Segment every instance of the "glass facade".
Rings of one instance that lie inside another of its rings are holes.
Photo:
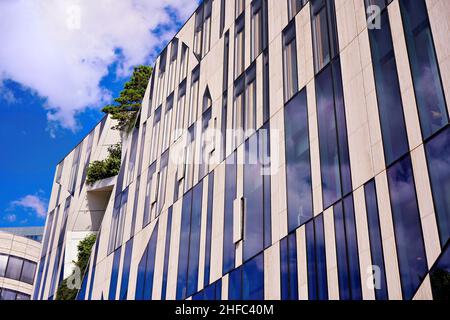
[[[36,268],[37,264],[34,262],[18,257],[4,254],[0,254],[0,277],[14,280],[27,283],[33,285],[34,281]]]

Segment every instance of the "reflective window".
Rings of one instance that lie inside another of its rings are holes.
[[[411,299],[427,273],[428,269],[423,239],[420,216],[418,207],[412,167],[410,156],[404,158],[389,168],[387,172],[394,226],[399,267],[403,294],[403,298],[407,300]]]
[[[353,197],[351,194],[341,202],[337,203],[334,207],[334,220],[336,243],[340,300],[362,300],[361,277],[359,264],[358,247],[356,233],[356,227],[354,210]]]
[[[383,250],[379,215],[375,182],[373,179],[372,181],[365,185],[365,196],[367,216],[367,220],[369,232],[369,237],[371,254],[373,269],[375,296],[377,300],[387,300],[388,298],[387,286],[385,269],[384,256]]]
[[[177,291],[176,295],[178,301],[186,298],[197,292],[198,284],[199,253],[200,251],[200,234],[201,220],[202,204],[203,182],[200,182],[194,189],[190,191],[184,196],[183,201],[181,224],[180,247],[179,253],[178,270]]]
[[[222,36],[225,26],[226,8],[226,0],[221,0],[220,15],[220,36]]]
[[[260,254],[251,260],[245,263],[242,267],[242,272],[243,276],[242,283],[242,296],[243,300],[264,300],[264,254]]]
[[[0,255],[0,277],[4,277],[5,275],[8,260],[8,256],[1,254]]]
[[[119,271],[120,260],[121,256],[121,251],[122,247],[120,247],[114,252],[112,268],[110,280],[110,282],[108,300],[115,300]]]
[[[340,64],[339,59],[334,61],[332,65],[323,70],[316,79],[316,90],[317,112],[319,132],[319,140],[323,203],[325,209],[352,191],[347,133]]]
[[[210,276],[211,254],[212,228],[213,213],[214,181],[215,183],[214,176],[214,172],[211,172],[208,176],[208,189],[207,210],[206,233],[205,255],[204,278],[204,284],[206,285],[210,283]]]
[[[128,291],[128,287],[130,272],[132,254],[133,246],[133,238],[126,243],[125,249],[125,253],[122,272],[122,277],[121,282],[119,299],[122,300],[126,300],[127,298]]]
[[[155,262],[158,234],[158,221],[154,227],[150,239],[141,259],[138,265],[135,300],[151,300],[152,296],[154,276]]]
[[[154,202],[151,197],[156,198],[155,196],[152,196],[152,192],[156,192],[157,191],[152,189],[154,184],[153,180],[157,178],[155,177],[156,167],[156,163],[153,163],[149,168],[147,174],[147,181],[145,191],[144,211],[143,220],[143,227],[147,226],[150,223],[151,219],[152,210],[154,206]]]
[[[322,214],[306,224],[306,244],[307,266],[308,292],[309,300],[328,300],[327,270],[326,261],[325,244],[324,233],[323,216]]]
[[[306,89],[304,89],[288,103],[285,108],[285,121],[286,165],[287,193],[288,219],[288,231],[291,232],[307,221],[312,217],[312,190],[311,177],[310,154]]]
[[[137,146],[139,134],[139,130],[135,127],[132,134],[130,150],[130,154],[128,168],[128,174],[127,185],[128,185],[133,181],[134,175],[135,164],[136,160]]]
[[[169,151],[167,151],[161,156],[160,161],[160,171],[158,176],[159,178],[158,189],[157,193],[158,197],[157,202],[157,209],[156,213],[158,217],[160,215],[164,207],[166,198],[166,188],[168,171],[169,155]]]
[[[163,269],[162,284],[161,299],[164,300],[166,299],[167,283],[168,276],[169,260],[171,237],[172,219],[173,209],[171,206],[168,210],[167,219],[166,236],[165,243],[164,264]]]
[[[297,253],[296,236],[295,232],[280,241],[280,259],[281,281],[281,300],[298,300],[298,285],[297,262]]]
[[[408,50],[417,102],[421,123],[423,138],[428,138],[448,123],[447,107],[446,106],[439,70],[430,27],[425,0],[419,0],[414,2],[403,0],[399,1],[403,19],[403,23]]]
[[[173,110],[174,98],[174,94],[172,93],[167,99],[166,105],[166,109],[165,113],[164,120],[162,143],[162,152],[166,151],[169,146],[170,140],[171,142],[172,126],[172,118]]]
[[[235,64],[234,75],[235,79],[239,77],[245,70],[245,15],[243,15],[236,21],[235,32]]]
[[[217,300],[221,300],[222,280],[221,282],[221,279],[208,286],[204,289],[192,297],[192,300],[196,301],[197,300],[205,300],[210,301]]]
[[[192,125],[195,120],[196,120],[197,114],[198,101],[199,93],[199,84],[200,70],[200,66],[198,66],[192,71],[191,86],[191,92],[189,109],[188,118],[188,126]]]
[[[7,268],[6,270],[5,277],[11,279],[19,281],[22,269],[23,263],[23,259],[16,257],[10,256],[8,262]]]
[[[314,65],[316,74],[322,70],[339,52],[334,1],[332,0],[311,0],[311,6],[313,41]]]
[[[186,100],[186,80],[184,80],[180,85],[178,93],[178,99],[177,103],[176,112],[175,129],[174,140],[178,139],[182,134],[183,125]]]
[[[245,146],[244,183],[244,227],[243,260],[244,262],[255,256],[271,244],[271,216],[270,199],[271,189],[270,180],[269,145],[269,127],[265,126],[246,141]]]
[[[268,35],[267,4],[267,0],[253,0],[251,6],[251,62],[266,48],[268,40]]]
[[[401,97],[394,50],[393,46],[388,14],[385,10],[381,15],[381,29],[374,28],[369,30],[369,35],[371,47],[376,89],[378,100],[378,106],[380,117],[385,157],[386,163],[388,166],[397,160],[409,150]]]
[[[156,110],[154,115],[153,124],[151,149],[150,158],[151,162],[155,161],[158,155],[159,150],[160,132],[161,114],[162,106],[159,106]]]
[[[450,129],[447,128],[436,136],[430,141],[425,146],[426,153],[428,162],[428,166],[435,208],[436,215],[440,237],[441,246],[444,247],[450,238],[450,154]]]
[[[73,195],[74,193],[77,181],[77,177],[79,166],[79,165],[83,143],[81,143],[75,148],[73,156],[71,171],[70,175],[69,186],[69,192]]]
[[[297,57],[296,38],[296,34],[295,23],[291,23],[285,30],[283,33],[283,62],[284,84],[284,101],[287,102],[298,92]]]
[[[224,275],[234,269],[235,263],[235,245],[233,241],[233,210],[234,200],[236,199],[237,187],[237,164],[236,166],[237,154],[235,152],[227,158],[225,168],[226,172],[225,179],[225,191],[224,214],[223,250],[223,257],[222,274]]]
[[[245,0],[236,0],[235,14],[235,18],[239,17],[241,13],[245,10]]]
[[[36,267],[36,263],[30,261],[24,260],[23,267],[20,279],[21,282],[24,282],[33,285],[33,283],[35,275]]]

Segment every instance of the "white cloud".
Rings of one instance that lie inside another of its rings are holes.
[[[4,216],[4,220],[6,220],[6,221],[11,223],[16,221],[17,217],[15,214],[8,214]]]
[[[47,205],[45,201],[46,200],[44,200],[38,196],[34,195],[28,195],[18,200],[11,202],[11,209],[15,208],[16,207],[21,207],[26,209],[31,210],[40,218],[45,218],[47,209]]]
[[[109,102],[111,97],[109,92],[100,87],[99,83],[108,73],[108,67],[117,62],[116,74],[121,77],[130,75],[132,66],[149,62],[149,55],[155,55],[154,49],[175,33],[176,24],[173,20],[173,13],[181,22],[187,19],[197,5],[197,0],[42,0],[38,1],[20,0],[0,0],[0,82],[8,78],[20,83],[46,99],[45,107],[48,111],[48,120],[65,128],[76,130],[79,125],[74,116],[89,107],[100,107]],[[165,29],[163,33],[154,32],[160,25],[173,26]]]

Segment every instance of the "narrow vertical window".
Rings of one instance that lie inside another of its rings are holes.
[[[197,117],[198,100],[199,96],[199,84],[200,70],[200,66],[198,66],[193,70],[192,74],[191,83],[191,96],[189,109],[188,118],[188,126],[192,125],[195,121]]]
[[[143,228],[147,226],[150,222],[151,218],[152,208],[151,194],[153,185],[153,179],[155,179],[156,166],[156,162],[149,167],[147,174],[147,179],[145,195],[144,207],[143,224]]]
[[[332,65],[328,66],[316,79],[316,95],[319,133],[319,139],[323,200],[324,210],[352,191],[349,156],[346,124],[345,117],[345,110],[343,98],[342,81],[339,60],[335,60]]]
[[[288,19],[290,20],[294,18],[300,10],[302,8],[304,0],[287,0],[288,12]]]
[[[254,61],[259,54],[266,48],[267,44],[267,0],[253,0],[251,6],[251,57],[250,61]]]
[[[264,254],[260,254],[251,260],[246,263],[242,266],[242,296],[243,300],[264,300]]]
[[[424,0],[413,1],[415,2],[400,0],[400,6],[403,19],[403,23],[408,50],[416,97],[421,123],[423,138],[427,139],[448,123],[447,108],[441,81],[439,68],[436,57],[430,25],[428,17],[426,4]]]
[[[297,262],[297,253],[296,236],[295,232],[289,235],[285,238],[280,241],[280,256],[281,286],[281,300],[298,300],[298,285]]]
[[[440,238],[441,246],[444,247],[450,238],[450,165],[450,129],[447,128],[436,136],[425,145],[426,154],[428,162],[428,166],[434,202],[438,227]]]
[[[128,287],[130,272],[132,254],[133,246],[133,238],[126,243],[125,248],[124,263],[123,261],[122,277],[120,289],[119,298],[121,300],[127,300],[128,291]]]
[[[212,228],[213,215],[214,195],[214,172],[211,172],[208,177],[208,189],[207,210],[206,233],[205,256],[204,279],[204,284],[207,285],[210,283],[210,277],[211,255]]]
[[[115,300],[118,278],[120,261],[121,253],[121,248],[120,248],[114,252],[113,262],[110,280],[109,291],[108,300]]]
[[[244,12],[245,8],[245,0],[236,0],[235,14],[235,18],[237,18]]]
[[[241,15],[238,19],[235,26],[235,58],[234,79],[238,78],[245,70],[245,15]]]
[[[175,37],[171,44],[170,55],[169,76],[169,81],[168,92],[172,92],[173,91],[175,87],[176,77],[177,64],[178,48],[178,44],[179,40]]]
[[[270,116],[270,83],[269,62],[269,54],[267,49],[263,54],[263,123],[267,122]]]
[[[75,191],[77,182],[77,180],[79,165],[83,143],[81,143],[76,147],[74,152],[73,155],[72,165],[70,174],[69,185],[69,192],[73,195]]]
[[[227,158],[225,168],[226,172],[225,179],[225,190],[224,213],[224,221],[223,244],[223,257],[222,274],[224,275],[234,269],[235,265],[235,246],[233,242],[233,206],[237,191],[237,164],[236,166],[237,155],[235,152]]]
[[[269,133],[268,127],[263,127],[258,133],[250,137],[245,143],[244,182],[244,202],[245,200],[244,225],[243,262],[247,261],[265,249],[265,244],[271,243],[270,232],[266,233],[266,228],[270,228],[271,220],[270,203],[265,202],[265,196],[270,194],[270,180],[265,179],[266,170],[271,169],[264,167],[264,161],[270,157],[267,153],[268,149]],[[269,236],[269,240],[264,238]]]
[[[195,20],[194,41],[194,54],[198,55],[197,56],[197,57],[201,57],[202,56],[202,52],[203,36],[202,38],[203,32],[203,21],[204,9],[203,5],[201,5],[196,12],[195,16]]]
[[[327,271],[324,234],[323,213],[311,221],[306,224],[306,239],[307,269],[309,300],[327,300],[328,297]]]
[[[188,135],[187,139],[187,143],[185,151],[185,158],[184,187],[184,191],[188,190],[192,187],[194,175],[194,164],[195,148],[194,150],[195,144],[195,125],[193,125],[188,129],[187,133]]]
[[[187,76],[188,63],[188,59],[189,49],[186,44],[183,43],[182,46],[181,53],[180,72],[180,81],[184,81]]]
[[[178,98],[176,110],[175,129],[174,140],[177,140],[182,134],[183,124],[184,120],[184,116],[186,101],[186,80],[184,80],[180,85],[178,92]]]
[[[167,283],[168,275],[169,263],[169,259],[171,240],[172,217],[173,212],[173,208],[171,206],[168,210],[167,219],[167,223],[165,241],[164,263],[163,268],[162,285],[161,296],[161,300],[166,300]]]
[[[376,190],[375,181],[373,180],[364,186],[366,206],[368,228],[369,230],[369,235],[370,247],[373,270],[375,296],[377,300],[387,300],[388,296],[385,268],[380,222]]]
[[[250,136],[257,128],[256,122],[257,116],[257,105],[256,96],[257,98],[256,89],[256,65],[253,65],[246,73],[246,100],[244,110],[244,117],[243,121],[244,125],[244,130],[246,133],[246,137]]]
[[[169,155],[169,151],[167,151],[161,156],[160,165],[159,182],[157,196],[158,194],[157,207],[157,214],[159,215],[164,207],[165,202],[166,188],[167,179],[168,171]]]
[[[334,207],[334,220],[338,269],[339,291],[341,300],[362,300],[361,275],[359,265],[358,247],[357,242],[355,217],[354,212],[353,197],[350,195],[341,202],[337,203]]]
[[[311,13],[313,40],[314,63],[316,75],[339,53],[338,43],[336,21],[334,0],[311,0]]]
[[[151,149],[151,153],[150,158],[152,162],[155,161],[158,155],[159,149],[159,142],[160,134],[159,136],[160,131],[161,113],[162,106],[161,106],[156,109],[154,116],[153,123],[152,140]]]
[[[198,177],[200,181],[209,171],[209,165],[211,152],[208,148],[207,142],[208,143],[209,136],[207,136],[210,122],[212,115],[212,109],[210,105],[205,111],[202,116],[202,124],[200,142],[200,159],[198,159],[199,166]],[[206,99],[205,103],[209,104],[211,100]]]
[[[128,171],[127,176],[128,174],[127,181],[127,185],[128,185],[133,181],[134,177],[134,173],[136,158],[137,150],[137,146],[139,134],[139,129],[134,127],[131,139],[130,156],[129,155]]]
[[[223,95],[222,100],[221,122],[221,159],[219,160],[223,161],[226,157],[226,152],[227,142],[226,144],[227,138],[227,130],[228,104],[228,95],[226,91]]]
[[[286,154],[287,203],[288,209],[288,230],[290,233],[312,218],[313,213],[312,206],[312,191],[309,136],[306,89],[304,89],[294,98],[293,98],[285,108],[285,132]]]
[[[244,124],[245,102],[245,77],[243,76],[237,80],[234,87],[234,94],[233,117],[233,125],[232,127],[234,131],[235,135],[233,141],[233,149],[237,147],[242,141],[243,137]]]
[[[283,57],[284,91],[284,101],[287,102],[298,92],[297,61],[296,34],[295,25],[296,24],[292,23],[284,30],[283,35]]]
[[[227,91],[228,87],[229,66],[229,53],[230,49],[229,36],[229,31],[227,31],[224,38],[224,55],[223,74],[223,91]]]
[[[424,279],[428,270],[419,211],[412,168],[411,158],[407,156],[389,168],[387,172],[389,187],[396,242],[397,252],[403,296],[404,300],[410,300]]]
[[[221,1],[220,22],[220,37],[222,36],[225,28],[226,9],[226,0],[219,0]]]
[[[202,55],[204,56],[208,53],[210,49],[211,39],[211,24],[212,18],[211,20],[212,10],[212,1],[214,0],[205,0],[204,3],[203,34],[203,44],[202,46],[203,50]]]
[[[165,113],[163,131],[163,136],[162,151],[164,152],[169,146],[170,140],[171,142],[172,126],[172,118],[173,110],[174,98],[174,94],[172,93],[167,99],[166,105],[166,109]]]
[[[371,47],[376,89],[378,99],[378,103],[381,125],[386,165],[389,166],[409,151],[409,148],[404,117],[395,57],[392,39],[389,21],[388,12],[384,11],[381,15],[381,29],[369,29],[369,36]]]
[[[146,248],[138,265],[136,287],[135,296],[135,300],[151,300],[152,298],[153,287],[155,266],[155,261],[157,245],[158,237],[158,221],[154,227],[150,239]]]

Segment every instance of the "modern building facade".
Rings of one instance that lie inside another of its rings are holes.
[[[57,168],[42,252],[33,299],[51,299],[66,269],[63,261],[67,247],[76,242],[70,232],[99,232],[87,273],[83,276],[78,299],[192,299],[377,300],[394,299],[445,299],[450,268],[450,128],[449,124],[450,74],[450,7],[446,0],[205,0],[158,57],[134,130],[123,138],[122,166],[118,177],[87,188],[83,173],[95,147],[103,148],[99,125],[94,131],[94,143],[86,143],[88,136]],[[103,135],[117,138],[106,119]],[[83,214],[98,222],[76,225]]]
[[[41,249],[40,243],[28,238],[0,231],[0,300],[30,300],[33,288],[37,264]]]

